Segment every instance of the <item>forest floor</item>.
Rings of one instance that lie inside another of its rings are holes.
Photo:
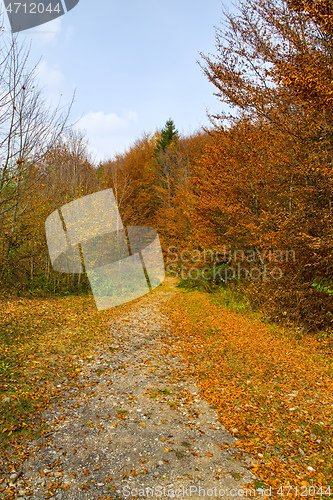
[[[328,348],[311,339],[297,339],[272,329],[255,318],[238,314],[216,302],[207,294],[179,292],[170,279],[152,294],[120,307],[99,313],[95,311],[92,297],[73,297],[54,299],[2,299],[1,316],[3,353],[1,358],[0,415],[0,499],[51,499],[66,500],[182,497],[240,498],[246,496],[281,498],[308,496],[327,499],[333,491],[332,474],[332,431],[333,381]]]

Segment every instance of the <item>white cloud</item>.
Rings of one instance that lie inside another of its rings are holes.
[[[39,79],[42,85],[45,85],[54,90],[58,90],[64,85],[65,81],[65,75],[61,70],[58,65],[49,66],[45,60],[41,60],[37,67],[37,71]]]
[[[27,35],[32,36],[33,43],[39,47],[50,46],[54,46],[57,44],[58,38],[62,30],[62,19],[63,18],[59,17],[46,23],[33,28],[26,33]]]
[[[64,73],[61,70],[58,65],[49,65],[45,60],[41,60],[37,67],[37,76],[40,86],[44,89],[45,93],[50,101],[58,102],[61,96],[66,92],[68,87]]]
[[[90,148],[97,160],[103,159],[106,156],[110,156],[115,149],[119,151],[125,148],[125,144],[128,144],[129,138],[132,133],[133,126],[139,122],[138,116],[136,112],[131,110],[125,110],[121,117],[115,113],[107,114],[101,111],[97,112],[89,112],[76,122],[75,127],[80,130],[84,131],[89,142]]]
[[[110,134],[116,134],[125,130],[129,129],[132,123],[139,121],[136,113],[132,111],[125,112],[123,118],[114,113],[106,114],[101,111],[99,112],[92,112],[88,113],[81,118],[77,124],[78,128],[86,130],[89,135],[99,135],[107,136]]]

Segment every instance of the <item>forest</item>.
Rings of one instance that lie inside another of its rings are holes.
[[[0,278],[2,292],[22,296],[90,292],[86,275],[65,275],[52,270],[46,243],[44,223],[50,213],[69,201],[106,188],[113,188],[124,225],[144,225],[154,227],[160,235],[167,272],[172,276],[181,277],[187,286],[211,291],[217,287],[228,287],[245,296],[252,309],[261,309],[267,317],[276,321],[285,320],[300,325],[308,331],[329,332],[332,326],[331,296],[333,292],[332,237],[332,102],[333,98],[332,27],[333,20],[330,1],[300,0],[241,2],[237,14],[224,14],[224,24],[216,29],[216,55],[201,54],[200,64],[203,74],[212,84],[212,91],[227,111],[210,116],[211,126],[188,136],[180,136],[171,117],[162,130],[141,137],[126,151],[96,165],[92,162],[85,136],[68,126],[69,109],[48,110],[35,81],[35,69],[29,70],[29,55],[15,41],[10,45],[3,44],[1,57],[0,218]]]
[[[186,136],[179,133],[172,116],[163,118],[164,127],[140,136],[127,150],[95,164],[86,135],[70,124],[71,106],[51,108],[38,84],[36,68],[30,66],[29,52],[14,38],[9,42],[0,31],[0,490],[6,500],[30,498],[73,498],[111,500],[125,480],[155,484],[162,466],[188,483],[201,468],[215,484],[224,485],[241,479],[236,462],[250,456],[247,467],[255,476],[252,482],[260,498],[330,497],[333,485],[332,411],[333,403],[332,364],[333,314],[333,13],[331,0],[243,0],[235,13],[223,12],[223,20],[216,30],[216,54],[200,54],[199,65],[216,98],[216,112],[210,115],[210,125]],[[61,273],[52,268],[44,226],[49,215],[71,201],[111,188],[124,226],[148,226],[158,231],[164,258],[166,280],[152,293],[102,312],[96,310],[87,273]],[[214,410],[228,438],[210,449],[212,427],[196,432],[192,426],[200,414],[191,406],[193,402],[204,401],[210,413]],[[163,460],[136,453],[132,463],[121,450],[107,456],[104,470],[101,456],[115,437],[125,436],[129,447],[154,444]],[[172,441],[178,408],[186,442]],[[228,457],[216,471],[211,464],[230,449],[238,450],[237,459]],[[183,382],[193,381],[200,389],[186,393]],[[55,445],[58,428],[71,438]],[[35,452],[27,443],[40,437]],[[168,422],[163,439],[159,437],[163,421]],[[120,379],[128,391],[114,390]],[[180,355],[183,359],[180,367],[170,370]],[[115,459],[115,474],[110,472],[110,459]],[[135,390],[141,384],[140,406]],[[46,469],[46,457],[49,451],[53,457]],[[182,474],[184,462],[191,474]],[[134,430],[127,436],[127,423]]]

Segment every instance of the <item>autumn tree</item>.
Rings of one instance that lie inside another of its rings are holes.
[[[159,233],[164,250],[168,245],[183,244],[191,236],[192,232],[190,213],[192,209],[191,202],[192,197],[191,174],[194,163],[198,161],[204,151],[208,135],[200,131],[189,137],[181,137],[165,146],[165,151],[159,153],[168,159],[171,174],[169,178],[169,190],[162,185],[161,178],[161,167],[154,153],[161,136],[160,132],[153,134],[146,135],[139,139],[125,152],[116,156],[100,165],[97,170],[97,175],[101,188],[111,187],[115,194],[122,220],[125,225],[145,225],[154,227]]]
[[[40,176],[43,179],[44,191],[48,198],[47,206],[56,208],[66,203],[95,191],[98,185],[87,139],[84,134],[80,131],[69,129],[58,140],[45,156],[42,161],[38,163],[37,169]]]
[[[287,58],[282,55],[276,59],[274,74],[276,81],[290,87],[302,101],[313,107],[330,113],[333,102],[332,92],[333,88],[333,8],[331,0],[288,0],[289,11],[303,21],[303,31],[302,36],[296,36],[295,32],[290,40],[292,47]],[[265,7],[266,15],[273,17],[275,13]]]
[[[142,138],[137,139],[131,147],[123,153],[116,156],[100,165],[97,171],[97,175],[100,183],[104,188],[112,188],[114,192],[122,219],[125,225],[148,225],[151,223],[157,204],[156,196],[154,187],[156,183],[156,174],[154,166],[154,149],[156,145],[156,138],[149,134],[144,134]]]
[[[4,285],[9,286],[17,291],[31,289],[36,292],[55,291],[70,289],[77,290],[79,284],[85,284],[89,288],[88,282],[79,275],[69,276],[53,271],[49,256],[45,234],[45,220],[53,211],[58,209],[64,204],[91,193],[97,191],[99,187],[95,169],[92,163],[86,142],[82,133],[71,130],[64,134],[42,160],[35,164],[30,176],[31,183],[35,183],[36,188],[24,194],[21,201],[25,203],[26,208],[17,221],[15,235],[6,272]]]
[[[274,304],[274,296],[279,297],[275,302],[279,314],[288,309],[291,318],[303,319],[308,324],[324,325],[331,321],[324,311],[327,304],[324,297],[320,302],[321,312],[310,313],[310,303],[313,296],[312,281],[319,271],[326,277],[332,276],[332,223],[331,200],[332,187],[331,170],[332,161],[331,122],[329,106],[332,64],[330,34],[331,24],[325,2],[307,1],[263,0],[239,3],[238,14],[225,14],[223,27],[217,30],[217,56],[203,56],[202,70],[215,87],[217,97],[229,106],[230,111],[211,116],[216,128],[215,146],[210,149],[197,169],[194,178],[198,223],[207,227],[206,238],[210,235],[215,245],[228,236],[235,246],[239,243],[243,234],[243,245],[253,245],[257,250],[270,248],[293,249],[297,252],[297,263],[285,265],[285,280],[260,287],[267,303]],[[252,284],[256,300],[260,297],[259,289]]]
[[[36,83],[36,66],[31,69],[28,68],[29,51],[20,46],[16,38],[6,40],[3,31],[0,35],[1,40],[0,59],[0,203],[0,212],[1,242],[2,252],[0,258],[0,281],[4,279],[5,274],[11,271],[10,259],[16,253],[17,241],[17,231],[20,218],[24,216],[29,207],[29,200],[34,190],[38,188],[39,179],[36,178],[36,165],[41,161],[54,145],[65,129],[69,114],[70,107],[64,112],[57,107],[51,112]]]
[[[156,165],[157,175],[157,183],[155,187],[156,193],[158,200],[158,207],[155,214],[154,220],[166,246],[171,245],[182,247],[192,245],[193,231],[191,216],[193,208],[192,175],[194,167],[204,153],[208,139],[208,133],[200,131],[188,137],[179,137],[176,143],[172,149],[167,148],[162,157],[164,164],[169,168],[164,170],[164,176],[161,178],[161,166],[158,162]]]

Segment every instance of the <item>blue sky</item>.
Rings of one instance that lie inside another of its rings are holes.
[[[36,63],[40,59],[38,70],[40,83],[50,101],[57,103],[61,94],[63,104],[69,102],[74,90],[76,95],[71,115],[71,122],[79,121],[75,127],[85,131],[96,161],[112,157],[116,153],[122,153],[145,133],[153,133],[171,117],[180,133],[187,135],[208,124],[207,111],[216,112],[221,110],[221,103],[213,96],[214,88],[208,81],[197,63],[200,58],[199,52],[216,54],[214,25],[219,25],[222,18],[222,0],[115,0],[104,0],[96,1],[80,0],[79,4],[65,15],[39,27],[19,33],[19,40],[26,45],[32,42],[30,64]]]

